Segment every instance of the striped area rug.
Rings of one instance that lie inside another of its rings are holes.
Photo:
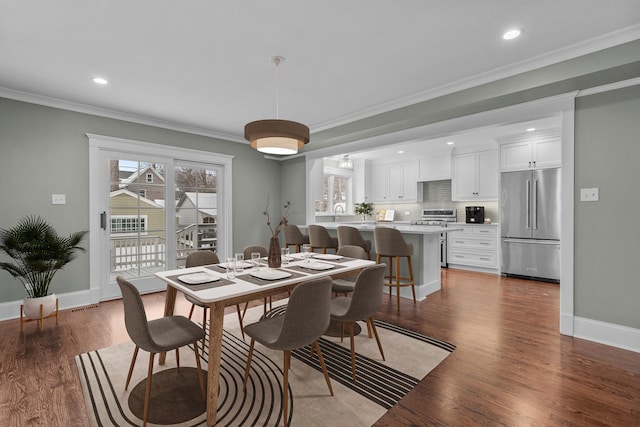
[[[289,376],[290,425],[311,426],[369,426],[393,406],[423,378],[455,349],[454,345],[383,322],[375,321],[387,361],[382,361],[375,340],[368,337],[364,323],[362,333],[356,337],[357,382],[352,381],[349,342],[348,337],[342,344],[339,338],[327,337],[319,341],[334,389],[334,397],[330,396],[316,357],[312,357],[309,347],[294,351]],[[282,425],[282,352],[274,352],[256,343],[250,377],[246,392],[241,390],[249,343],[242,340],[236,315],[225,316],[217,426]],[[78,355],[76,359],[89,415],[93,426],[142,426],[140,410],[147,370],[148,354],[140,351],[128,392],[123,389],[134,346],[131,342]],[[185,348],[180,353],[180,373],[176,368],[174,354],[168,355],[166,364],[154,368],[149,426],[206,426],[205,403],[200,396],[194,367],[195,363],[192,351]],[[262,307],[247,311],[245,323],[257,321],[262,314]],[[205,370],[207,357],[206,353],[201,360]],[[281,306],[274,313],[285,309]]]

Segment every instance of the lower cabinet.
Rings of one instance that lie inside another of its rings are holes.
[[[464,225],[463,230],[447,233],[448,255],[447,263],[454,268],[457,265],[471,267],[479,267],[483,269],[498,269],[498,249],[497,226],[493,225]]]

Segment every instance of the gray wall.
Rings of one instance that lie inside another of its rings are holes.
[[[40,215],[49,222],[62,234],[89,229],[89,147],[86,133],[96,134],[233,155],[233,248],[237,251],[250,244],[268,245],[269,232],[262,214],[269,194],[271,198],[271,212],[278,218],[281,195],[280,162],[268,160],[247,145],[163,129],[0,98],[0,228],[12,227],[22,216],[33,214]],[[89,257],[87,251],[57,274],[52,283],[52,292],[62,293],[89,289]],[[17,281],[6,272],[0,270],[0,302],[20,300],[24,297],[24,291]],[[51,205],[51,193],[65,193],[67,204],[63,205]],[[88,248],[88,241],[83,245]]]
[[[640,259],[640,223],[638,216],[640,201],[638,194],[638,164],[640,157],[640,85],[576,99],[575,136],[575,315],[581,317],[640,329],[640,281],[638,273],[638,266]],[[599,202],[579,202],[579,188],[599,187]]]

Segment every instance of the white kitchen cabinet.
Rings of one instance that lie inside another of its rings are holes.
[[[371,195],[373,202],[382,203],[391,202],[395,203],[400,202],[412,202],[414,203],[418,201],[417,184],[418,166],[416,161],[406,161],[408,162],[388,163],[382,163],[372,164],[371,168],[370,181],[371,189],[369,193]]]
[[[498,251],[497,226],[493,225],[467,225],[463,225],[463,230],[459,231],[455,231],[447,233],[447,261],[450,267],[477,268],[483,270],[497,270],[498,266]]]
[[[494,200],[498,198],[498,180],[497,157],[497,150],[487,150],[483,151],[455,154],[453,158],[452,193],[452,200],[457,201],[490,200]]]
[[[451,179],[451,152],[447,152],[443,153],[436,153],[423,156],[418,159],[418,181],[430,181]]]
[[[509,171],[535,169],[558,167],[561,165],[561,138],[558,130],[522,134],[501,138],[497,141],[500,143],[500,171]]]

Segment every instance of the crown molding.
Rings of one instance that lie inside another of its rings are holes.
[[[192,134],[247,144],[249,142],[238,136],[215,131],[210,129],[201,128],[130,113],[127,113],[74,102],[27,92],[0,87],[0,97],[56,108],[76,112],[124,121]]]
[[[602,36],[584,41],[565,48],[560,49],[521,61],[517,63],[495,69],[431,89],[352,113],[333,120],[314,124],[312,128],[313,133],[329,129],[373,116],[456,92],[520,74],[557,63],[572,59],[629,42],[640,39],[640,23]]]

